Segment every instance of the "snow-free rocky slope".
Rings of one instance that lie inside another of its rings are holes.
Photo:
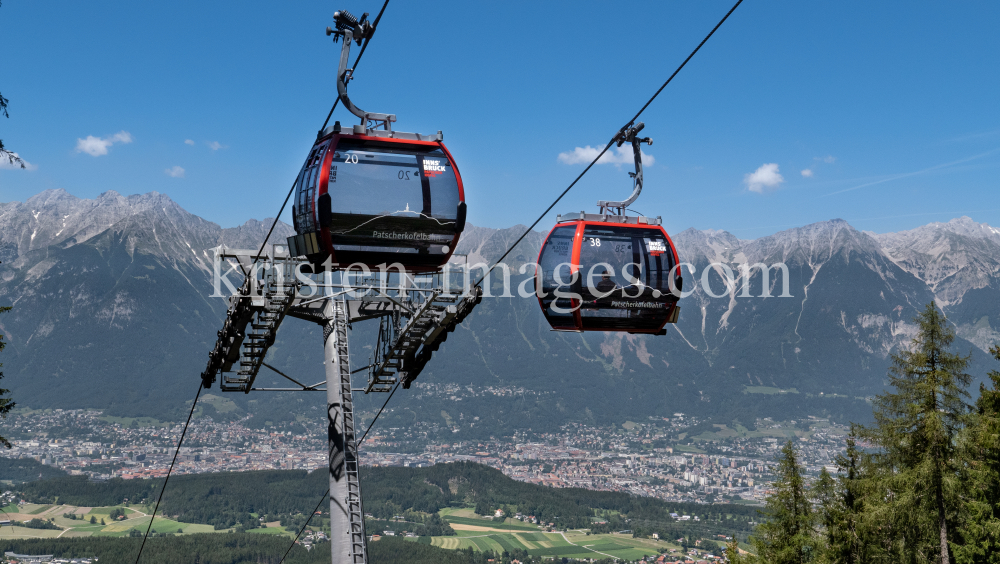
[[[488,297],[437,353],[417,382],[524,388],[525,393],[464,401],[418,398],[418,391],[401,392],[394,418],[441,420],[443,409],[480,417],[485,428],[536,427],[573,420],[632,420],[681,412],[748,421],[757,415],[784,418],[823,413],[844,419],[863,418],[869,406],[863,399],[881,391],[891,354],[915,335],[912,319],[926,303],[937,299],[958,329],[957,350],[974,354],[971,372],[978,381],[991,364],[985,352],[1000,334],[1000,253],[1000,230],[962,218],[899,233],[877,234],[858,231],[840,219],[823,222],[743,241],[724,231],[690,229],[673,235],[683,260],[695,266],[698,276],[712,263],[727,263],[739,274],[736,263],[785,263],[789,270],[788,298],[771,274],[771,297],[708,297],[700,288],[682,302],[681,322],[662,338],[614,333],[585,335],[550,332],[532,299]],[[49,190],[26,201],[0,204],[0,302],[15,308],[0,318],[0,328],[9,345],[2,355],[4,382],[20,405],[36,408],[102,407],[114,413],[176,416],[192,397],[225,310],[225,301],[211,297],[212,248],[220,244],[246,248],[259,246],[271,222],[253,220],[229,230],[186,212],[164,194],[126,196],[110,191],[93,200],[78,199],[60,190]],[[303,322],[289,319],[268,361],[310,381],[323,380],[319,330]],[[458,248],[473,263],[495,261],[522,232],[523,226],[500,230],[470,226]],[[274,420],[322,402],[321,394],[277,394],[264,396],[233,394],[237,407]],[[517,267],[535,260],[543,235],[533,233],[507,258],[518,282]],[[368,359],[371,329],[359,324],[351,337],[357,366]],[[708,278],[717,294],[723,291],[718,264]],[[752,296],[762,294],[758,272],[749,284]],[[273,237],[280,242],[292,229],[281,223]],[[686,290],[694,286],[695,277],[686,273]]]

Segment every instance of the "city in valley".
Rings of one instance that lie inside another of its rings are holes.
[[[360,448],[364,466],[421,466],[467,460],[496,468],[513,479],[555,487],[571,487],[624,492],[666,500],[708,503],[760,503],[768,491],[774,459],[782,445],[791,438],[798,448],[808,476],[816,476],[824,466],[834,473],[837,455],[842,451],[848,428],[817,417],[796,421],[757,420],[753,431],[736,424],[710,424],[683,413],[603,427],[572,423],[550,432],[519,432],[489,440],[441,440],[452,425],[475,424],[479,417],[462,412],[461,423],[442,418],[439,422],[420,422],[408,427],[381,426]],[[87,475],[96,480],[112,478],[139,479],[165,476],[182,430],[182,424],[104,416],[99,410],[22,410],[11,414],[5,426],[14,447],[1,453],[10,458],[31,458],[75,475]],[[176,463],[174,474],[281,469],[325,469],[328,455],[325,419],[299,416],[299,421],[260,426],[251,424],[252,416],[221,423],[207,416],[193,420]],[[475,394],[509,394],[511,390],[496,388],[475,389],[419,383],[414,386],[420,394],[455,399],[460,390]],[[204,401],[222,400],[209,394]]]

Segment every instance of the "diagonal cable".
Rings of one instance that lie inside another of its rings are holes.
[[[313,511],[298,532],[286,552],[282,557],[278,564],[282,564],[290,551],[298,540],[311,521],[312,517],[314,516],[327,496],[330,492],[329,487],[322,496]],[[332,537],[332,530],[331,535]]]
[[[136,557],[135,563],[138,563],[144,548],[144,546],[149,534],[164,492],[177,459],[179,452],[184,440],[202,389],[202,381],[198,382],[198,390],[190,411],[174,454],[173,459],[169,468],[153,511],[149,525],[143,539],[139,552]]]
[[[359,61],[373,37],[374,33],[381,18],[388,4],[389,0],[385,0],[385,1],[380,11],[372,24],[372,34],[365,41],[361,48],[349,74],[345,79],[345,85],[353,78],[353,74],[357,67]],[[328,123],[331,118],[333,113],[339,102],[340,99],[338,95],[320,130],[320,133],[325,130]]]
[[[396,386],[392,390],[388,397],[381,408],[376,414],[372,421],[367,427],[365,432],[357,443],[356,448],[360,447],[377,420],[384,410],[394,394],[399,387],[401,381],[397,381]]]
[[[525,231],[473,286],[479,286],[483,281],[514,249],[554,207],[598,161],[602,157],[627,129],[633,125],[635,121],[647,108],[665,88],[721,26],[744,0],[738,0],[733,6],[691,53],[686,58],[626,125],[622,127],[605,147],[591,162],[553,202]]]
[[[256,262],[263,251],[281,216],[295,188],[295,181],[289,191],[262,244],[252,264]],[[384,12],[389,0],[386,0],[372,25],[373,29],[372,34],[365,42],[360,51],[356,59],[352,68],[352,75],[361,57],[364,53],[374,34],[374,32]],[[324,131],[334,110],[339,102],[339,95],[320,129],[320,132]],[[247,274],[244,269],[244,274]]]
[[[532,230],[599,160],[617,140],[623,132],[627,130],[652,102],[720,27],[744,0],[738,0],[736,3],[663,84],[628,123],[622,128],[593,160],[532,224],[474,285],[479,286],[485,278]],[[361,445],[399,386],[399,381],[397,383],[356,446]],[[279,563],[283,562],[288,553],[311,520],[312,514],[300,530],[292,544]],[[323,130],[325,128],[340,98],[338,98],[324,123]],[[373,25],[377,25],[388,2],[387,0],[384,5]],[[329,488],[321,498],[314,513],[329,493]],[[366,42],[358,56],[359,60],[370,39]]]
[[[279,562],[279,564],[282,564],[291,549],[304,531],[319,508],[330,492],[329,488],[321,497],[314,510],[306,522],[301,528],[291,544],[285,554]],[[372,421],[368,426],[364,434],[356,444],[356,448],[362,444],[370,431],[398,388],[400,383],[397,383],[380,409]]]

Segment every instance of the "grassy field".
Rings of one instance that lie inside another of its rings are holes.
[[[582,559],[615,557],[621,559],[634,560],[666,550],[680,548],[674,544],[648,539],[634,539],[628,535],[609,534],[605,535],[588,535],[582,531],[568,531],[564,533],[542,533],[537,526],[510,519],[500,523],[478,517],[471,508],[444,508],[440,513],[443,519],[456,526],[474,526],[477,530],[456,529],[456,536],[429,537],[430,544],[447,549],[462,549],[471,548],[477,551],[488,551],[502,552],[516,549],[525,550],[533,556],[556,558],[564,557]],[[429,542],[422,537],[418,542]]]
[[[630,560],[638,559],[644,556],[656,554],[665,549],[680,548],[669,543],[647,539],[635,539],[626,535],[588,535],[576,532],[560,533],[520,532],[509,533],[469,531],[457,531],[457,536],[439,537],[431,537],[431,545],[449,549],[460,549],[471,548],[478,551],[489,551],[501,552],[517,549],[526,550],[531,556],[586,559],[613,557]]]
[[[479,527],[496,530],[497,532],[510,530],[519,531],[539,531],[538,526],[523,522],[509,517],[502,522],[496,522],[491,519],[485,519],[475,513],[473,509],[469,508],[452,508],[442,508],[439,513],[443,519],[452,524]]]
[[[279,535],[285,535],[290,537],[294,537],[295,533],[288,531],[283,527],[269,527],[265,528],[260,528],[248,530],[245,532],[256,534]]]
[[[108,536],[118,537],[127,536],[130,530],[135,529],[145,532],[150,522],[149,514],[134,509],[117,506],[86,508],[64,505],[41,505],[27,504],[20,507],[4,508],[7,513],[4,517],[16,522],[37,518],[49,519],[63,530],[32,529],[18,526],[4,527],[0,528],[0,539],[28,538]],[[227,531],[216,531],[211,525],[183,523],[167,518],[157,517],[153,524],[152,532],[178,534],[206,533]],[[110,515],[116,508],[125,512],[126,519],[118,521],[111,521]],[[259,531],[266,534],[285,534],[284,528],[262,529]],[[62,516],[66,514],[76,514],[79,518],[73,520]],[[95,519],[95,523],[90,523],[91,516]],[[106,524],[101,524],[102,518]]]
[[[510,519],[506,519],[503,523],[495,522],[491,520],[477,519],[453,516],[446,516],[443,518],[451,524],[467,525],[490,528],[500,530],[516,530],[537,531],[539,530],[537,526],[526,524],[518,520]]]
[[[233,400],[216,395],[210,394],[205,394],[200,401],[210,403],[219,413],[228,413],[239,408]]]

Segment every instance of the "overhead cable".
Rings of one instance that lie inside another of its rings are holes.
[[[372,24],[372,35],[367,39],[359,52],[353,65],[349,76],[353,78],[353,74],[356,69],[358,64],[373,36],[379,22],[390,0],[386,0]],[[326,492],[322,495],[314,510],[304,524],[279,562],[279,564],[283,563],[288,554],[311,520],[313,515],[318,511],[320,506],[326,498],[330,491],[328,487]],[[289,198],[294,190],[294,183],[288,194],[277,217],[262,245],[258,255],[259,256],[267,242]],[[338,95],[320,130],[320,133],[325,130],[328,123],[340,99]],[[380,410],[376,415],[371,424],[373,424],[378,417],[385,408],[389,400],[395,392],[395,387]],[[372,428],[370,424],[358,445],[362,442]]]
[[[298,540],[310,522],[312,518],[317,512],[331,490],[328,488],[322,496],[313,511],[307,519],[296,535],[289,547],[284,554],[278,564],[282,564],[287,556]]]
[[[389,0],[386,0],[383,5],[380,11],[372,23],[372,34],[365,41],[360,50],[352,68],[347,77],[345,77],[345,84],[349,82],[353,77],[353,74],[357,67],[359,60],[364,53],[373,36],[379,22],[385,10]],[[338,96],[320,130],[321,133],[326,127],[340,99]]]
[[[357,443],[356,448],[360,446],[364,441],[368,434],[371,430],[377,420],[384,410],[394,394],[399,387],[401,381],[397,381],[396,385],[392,390],[380,409],[376,414],[371,423],[367,427],[365,432]]]
[[[295,181],[289,191],[264,240],[257,254],[254,258],[252,264],[256,262],[263,251],[285,208],[295,188]],[[385,0],[383,5],[372,25],[372,34],[365,42],[358,54],[351,71],[351,77],[356,69],[358,64],[368,45],[372,39],[376,28],[385,10],[389,0]],[[338,95],[327,117],[319,131],[324,131],[340,99]],[[244,269],[244,275],[248,274]]]
[[[361,438],[356,444],[356,448],[362,444],[370,431],[381,414],[384,410],[394,394],[399,387],[400,383],[397,383],[369,425]],[[300,530],[291,544],[285,554],[279,562],[279,564],[282,564],[285,558],[305,529],[320,506],[329,494],[330,490],[329,487],[321,497],[314,510]]]
[[[665,88],[721,26],[742,2],[744,0],[738,0],[726,14],[669,77],[626,125],[622,127],[593,160],[553,202],[525,231],[473,286],[479,286],[483,281],[514,249],[555,206],[619,139],[621,135],[631,127],[638,118]]]
[[[196,406],[198,402],[203,385],[201,381],[199,381],[196,395],[179,440],[172,460],[156,503],[153,512],[150,517],[150,522],[148,526],[138,553],[136,557],[135,563],[138,564],[140,558],[144,548],[144,546],[149,534],[164,492],[176,462],[179,451],[182,445]]]

